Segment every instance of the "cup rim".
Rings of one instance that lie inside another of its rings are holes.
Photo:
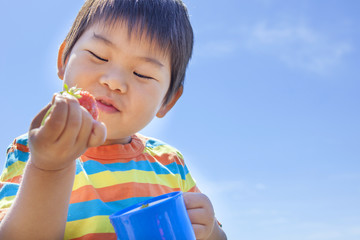
[[[110,215],[109,217],[111,220],[114,219],[119,218],[119,217],[134,213],[130,211],[132,210],[142,206],[143,205],[150,204],[150,203],[164,199],[166,199],[160,203],[164,203],[171,200],[179,195],[183,194],[182,193],[181,191],[174,191],[176,192],[172,192],[157,196],[141,202],[135,204],[118,211]],[[145,208],[141,209],[143,211],[156,207],[158,204],[154,204],[156,205],[151,205]]]

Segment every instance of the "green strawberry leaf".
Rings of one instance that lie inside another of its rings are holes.
[[[68,91],[69,89],[67,84],[65,82],[63,88],[65,91]]]

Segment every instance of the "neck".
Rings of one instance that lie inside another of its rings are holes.
[[[132,136],[128,136],[128,137],[117,139],[106,139],[103,145],[107,145],[122,144],[126,144],[130,143],[132,138],[130,137]]]

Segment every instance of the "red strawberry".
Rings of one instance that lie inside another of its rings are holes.
[[[67,85],[68,84],[64,84],[64,91],[63,91],[59,93],[64,95],[68,94],[77,98],[81,106],[83,106],[92,116],[96,121],[98,117],[98,110],[95,98],[88,92],[79,88],[73,87],[69,89]],[[44,117],[42,121],[41,125],[44,125],[46,119],[50,113],[53,108],[53,105],[47,112]]]
[[[78,93],[81,97],[78,100],[81,106],[88,110],[88,111],[96,121],[97,119],[99,114],[95,98],[89,92],[82,90]]]

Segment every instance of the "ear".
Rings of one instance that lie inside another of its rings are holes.
[[[66,43],[64,40],[63,43],[61,45],[59,49],[57,61],[58,75],[61,80],[63,80],[64,76],[65,69],[66,65],[66,64],[67,63],[63,64],[62,59],[63,54],[66,44]]]
[[[183,86],[180,86],[176,93],[175,93],[171,99],[167,104],[162,106],[159,110],[156,115],[159,118],[161,118],[165,116],[170,109],[174,106],[177,101],[181,96],[183,92]]]

